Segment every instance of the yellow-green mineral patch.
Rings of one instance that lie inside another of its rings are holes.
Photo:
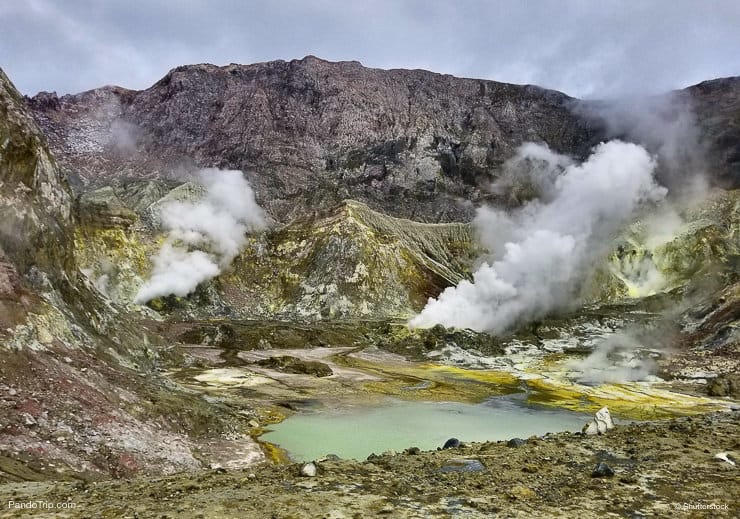
[[[527,402],[568,409],[581,412],[594,412],[606,405],[614,415],[622,418],[640,420],[658,419],[699,414],[721,410],[728,410],[728,403],[718,400],[687,395],[657,388],[646,382],[634,382],[618,384],[603,384],[595,387],[587,386],[566,381],[543,377],[529,379],[525,382],[530,391]]]
[[[348,356],[345,361],[347,365],[378,375],[382,380],[363,383],[362,387],[369,392],[374,392],[409,400],[448,401],[471,403],[480,402],[492,396],[509,394],[521,391],[517,378],[510,373],[501,371],[482,371],[430,363],[413,363],[409,362],[387,363],[377,363]]]

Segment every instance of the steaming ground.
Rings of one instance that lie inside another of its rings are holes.
[[[668,191],[655,182],[656,161],[642,146],[618,141],[599,144],[583,164],[578,165],[540,145],[525,144],[506,166],[507,170],[528,167],[530,183],[539,196],[512,213],[490,208],[480,209],[474,223],[484,245],[494,253],[473,275],[473,282],[465,280],[441,293],[437,299],[430,298],[423,311],[409,322],[412,327],[430,327],[436,324],[502,334],[520,323],[540,318],[557,309],[571,306],[576,302],[581,286],[591,272],[591,267],[608,249],[614,234],[632,218],[642,206],[661,201]],[[504,173],[504,179],[515,176]]]
[[[216,276],[232,262],[244,244],[248,232],[264,229],[266,225],[263,210],[257,205],[253,190],[241,171],[208,168],[197,172],[196,179],[206,190],[205,198],[194,202],[174,201],[162,207],[160,214],[161,226],[169,233],[155,259],[151,277],[139,290],[133,301],[137,304],[143,304],[155,298],[170,295],[183,297],[194,291],[199,284]]]
[[[576,379],[580,384],[597,385],[604,383],[617,383],[648,380],[655,380],[653,374],[656,370],[656,363],[654,358],[650,356],[649,352],[644,351],[645,338],[636,333],[624,330],[605,338],[593,346],[593,350],[586,358],[569,362],[567,366],[569,370],[578,373]]]

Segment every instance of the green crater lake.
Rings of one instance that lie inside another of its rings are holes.
[[[585,414],[562,410],[527,405],[520,394],[493,398],[481,404],[445,402],[391,401],[386,405],[377,407],[365,407],[342,411],[320,410],[296,414],[273,426],[260,439],[277,445],[286,450],[293,461],[309,461],[331,454],[363,461],[371,453],[379,454],[389,450],[401,451],[413,445],[425,451],[441,447],[447,439],[454,437],[464,442],[506,440],[515,437],[526,438],[533,435],[542,435],[548,432],[579,431],[591,417]]]

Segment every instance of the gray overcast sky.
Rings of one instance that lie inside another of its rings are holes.
[[[422,68],[455,75],[541,85],[586,98],[664,91],[721,76],[740,75],[740,0],[423,0],[287,0],[283,1],[215,0],[0,0],[0,64],[22,92],[30,95],[42,90],[70,93],[110,84],[139,89],[148,87],[176,65],[206,62],[222,64],[301,58],[309,53],[328,60],[357,60],[368,66],[384,68]]]

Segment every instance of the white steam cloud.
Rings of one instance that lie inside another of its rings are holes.
[[[660,96],[642,97],[593,102],[587,101],[574,101],[573,110],[577,113],[604,127],[608,139],[622,139],[639,143],[658,158],[659,166],[656,175],[661,184],[669,187],[672,197],[687,201],[702,199],[706,194],[708,184],[706,176],[706,143],[702,141],[700,129],[697,125],[691,97],[684,92],[674,92]]]
[[[422,312],[409,322],[411,327],[427,327],[437,324],[454,327],[501,333],[524,321],[541,318],[556,309],[572,305],[577,297],[581,283],[591,272],[590,265],[607,251],[611,238],[634,214],[642,204],[660,201],[668,191],[656,183],[654,177],[656,162],[645,149],[637,145],[618,141],[611,141],[597,146],[590,157],[581,165],[571,163],[567,158],[558,156],[545,147],[529,144],[522,147],[508,166],[520,164],[523,159],[542,163],[532,171],[540,172],[536,184],[542,196],[534,199],[515,211],[506,212],[491,208],[480,209],[474,222],[483,242],[494,255],[474,273],[472,282],[465,280],[441,293],[437,299],[430,298]]]
[[[593,350],[586,358],[572,361],[568,364],[568,369],[580,384],[595,385],[606,383],[611,383],[635,381],[647,381],[656,379],[653,374],[657,368],[657,364],[651,353],[644,349],[643,342],[637,334],[626,331],[608,337],[596,345]]]
[[[172,295],[183,297],[193,292],[199,284],[216,276],[233,261],[246,241],[246,232],[265,229],[266,225],[264,213],[257,204],[253,190],[240,171],[210,168],[197,172],[197,180],[206,190],[204,198],[197,201],[173,201],[163,206],[160,211],[161,226],[169,232],[164,244],[155,258],[151,277],[139,290],[133,301],[137,304],[143,304],[157,297]]]

